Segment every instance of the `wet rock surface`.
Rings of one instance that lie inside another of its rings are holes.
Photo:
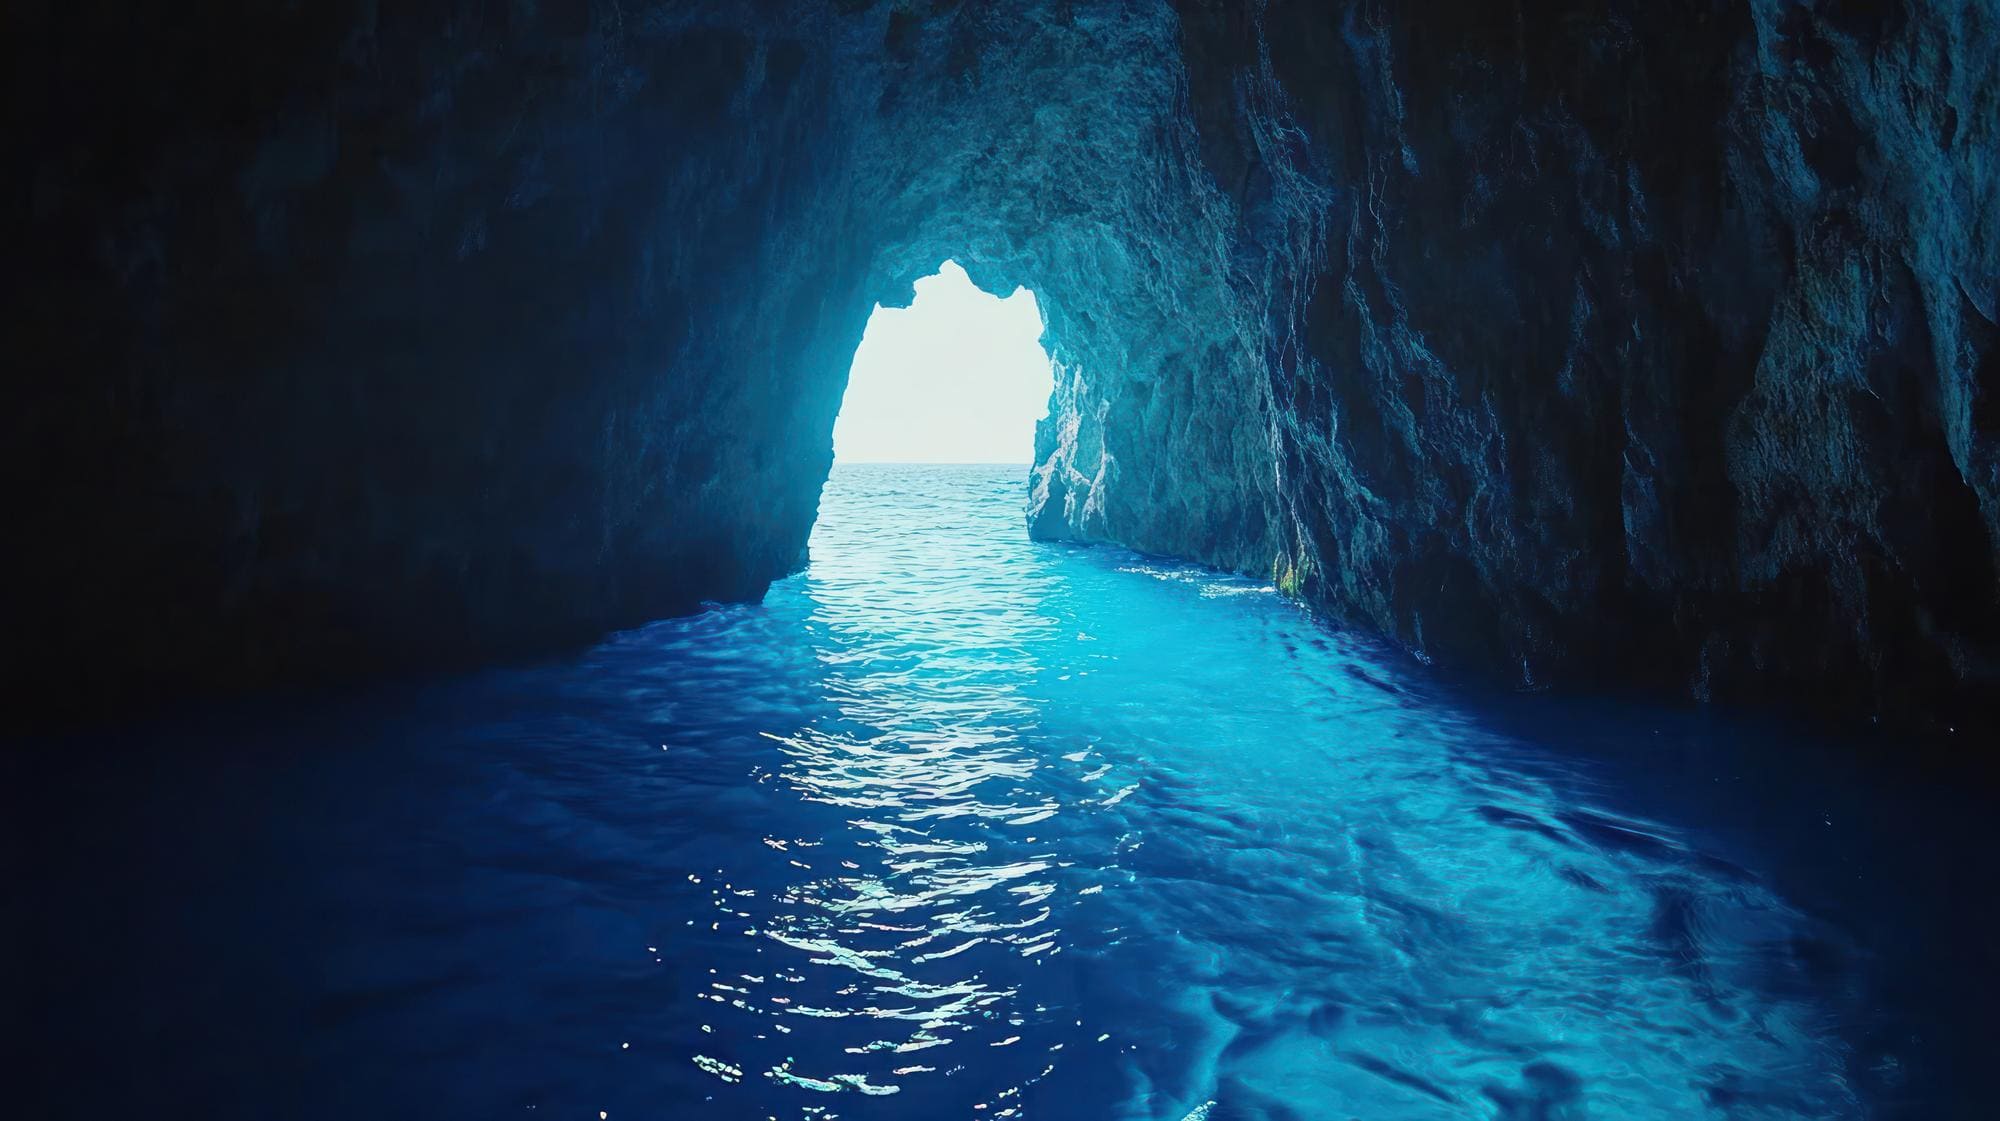
[[[1985,710],[1999,689],[2000,251],[1994,176],[2000,25],[1980,3],[1455,4],[1418,13],[1383,3],[849,3],[216,6],[139,15],[90,4],[22,9],[11,35],[16,313],[3,423],[16,500],[8,673],[52,709],[93,710],[184,688],[265,684],[533,652],[718,598],[751,598],[802,558],[848,362],[869,312],[951,257],[987,288],[1037,290],[1059,379],[1029,482],[1029,530],[1043,539],[1110,541],[1257,574],[1432,661],[1533,685],[1620,680],[1718,700],[1789,697],[1911,720]]]
[[[1188,5],[1185,36],[1192,89],[1237,90],[1237,108],[1208,147],[1220,178],[1241,165],[1244,236],[1290,270],[1304,295],[1272,319],[1270,362],[1286,523],[1305,595],[1438,661],[1508,669],[1524,684],[1591,678],[1637,679],[1711,699],[1792,695],[1886,712],[1936,715],[1995,690],[1997,482],[1993,315],[2000,251],[1995,225],[1996,22],[1982,5],[1714,4],[1671,10],[1648,5],[1492,5],[1419,21],[1376,4],[1271,6],[1247,22],[1225,5]],[[1320,228],[1259,222],[1259,212],[1317,215]]]

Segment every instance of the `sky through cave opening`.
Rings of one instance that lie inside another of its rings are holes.
[[[980,290],[956,262],[946,261],[937,273],[916,281],[914,300],[908,308],[875,307],[855,355],[833,438],[836,462],[976,463],[1027,464],[1032,458],[1035,422],[1046,414],[1052,386],[1051,359],[1040,343],[1043,324],[1036,296],[1024,287],[1003,298]]]

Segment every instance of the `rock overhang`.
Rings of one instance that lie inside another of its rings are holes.
[[[461,20],[447,4],[243,14],[239,37],[51,11],[17,73],[46,118],[30,131],[23,267],[45,277],[19,345],[34,373],[12,388],[14,476],[51,479],[25,503],[15,665],[54,692],[96,697],[505,656],[759,589],[798,562],[825,472],[844,373],[871,306],[907,304],[911,282],[952,258],[989,292],[1036,291],[1058,380],[1027,491],[1036,536],[1117,543],[1267,576],[1328,612],[1446,665],[1541,681],[1635,681],[1710,697],[1841,697],[1898,718],[1978,705],[1995,693],[1999,462],[1993,418],[2000,224],[1994,221],[1995,30],[1974,3],[1902,3],[1888,24],[1751,2],[1688,24],[1635,4],[1396,12],[1370,3],[660,4]]]

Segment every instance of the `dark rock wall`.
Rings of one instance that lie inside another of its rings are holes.
[[[1985,3],[1454,4],[1450,16],[1380,3],[1183,4],[1187,59],[1217,179],[1243,181],[1241,236],[1292,273],[1303,298],[1275,312],[1268,357],[1291,567],[1305,596],[1441,662],[1505,670],[1524,683],[1632,678],[1709,698],[1792,696],[1906,716],[1988,706],[2000,692],[2000,369],[1994,325],[2000,278],[1995,165],[2000,117],[2000,15]],[[1271,220],[1319,206],[1324,226]]]
[[[16,16],[10,83],[30,156],[15,175],[18,233],[6,408],[15,579],[7,591],[10,673],[85,708],[159,690],[291,680],[538,650],[720,598],[753,596],[799,561],[827,465],[842,375],[864,323],[868,243],[854,238],[852,181],[841,174],[871,103],[836,70],[839,16],[801,8],[794,19],[760,19],[746,6],[366,3],[139,6],[51,5]]]
[[[1428,658],[1529,682],[1630,679],[1719,699],[1805,692],[1899,715],[1976,706],[1996,694],[2000,243],[1993,175],[2000,20],[1982,3],[1231,3],[1222,0],[345,3],[298,7],[237,3],[140,13],[92,3],[17,5],[8,16],[12,279],[4,418],[15,577],[5,594],[9,677],[55,708],[123,703],[158,691],[291,680],[532,651],[718,598],[753,597],[802,556],[843,381],[869,308],[953,256],[989,289],[1036,288],[1059,376],[1030,482],[1029,529],[1042,538],[1116,542],[1257,573]]]

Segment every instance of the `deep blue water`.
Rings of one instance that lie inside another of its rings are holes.
[[[48,1116],[258,1118],[1188,1118],[1796,1118],[1985,1116],[1995,990],[1993,833],[1982,799],[1894,760],[1885,744],[1823,741],[1772,720],[1452,689],[1401,657],[1317,623],[1266,586],[1115,550],[1035,545],[1023,537],[1019,468],[837,467],[805,572],[775,586],[765,602],[647,626],[565,661],[311,701],[235,705],[39,755],[11,780],[24,811],[9,959],[26,1048],[11,1090]]]

